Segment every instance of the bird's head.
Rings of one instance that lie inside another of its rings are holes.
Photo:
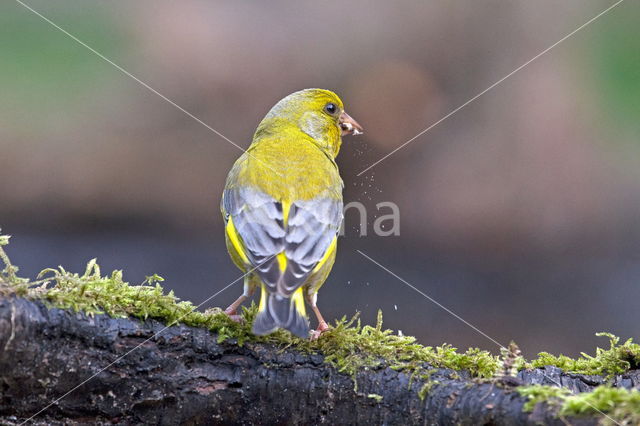
[[[362,134],[363,130],[359,124],[345,112],[341,99],[333,92],[321,89],[305,89],[289,95],[281,100],[272,108],[259,125],[255,137],[257,138],[264,134],[272,133],[280,131],[295,130],[301,131],[311,137],[318,146],[333,157],[338,154],[341,143],[341,137],[348,134],[356,135]]]

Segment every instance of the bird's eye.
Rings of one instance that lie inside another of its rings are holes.
[[[333,115],[338,111],[338,107],[333,103],[327,103],[324,108],[324,109],[328,114]]]

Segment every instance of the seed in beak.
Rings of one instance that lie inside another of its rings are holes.
[[[339,125],[342,131],[343,136],[347,134],[355,135],[359,135],[363,133],[362,128],[356,121],[345,112],[340,115]]]
[[[344,122],[346,123],[341,123],[341,126],[342,130],[351,133],[353,129],[353,125],[350,123],[348,123]]]

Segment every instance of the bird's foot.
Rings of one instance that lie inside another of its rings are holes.
[[[318,339],[323,333],[329,330],[329,327],[327,323],[323,321],[319,324],[317,329],[312,331],[311,333],[310,340],[314,341]]]
[[[230,307],[226,309],[225,309],[224,313],[233,321],[238,323],[242,323],[244,320],[242,316],[237,314],[237,310],[231,307]]]

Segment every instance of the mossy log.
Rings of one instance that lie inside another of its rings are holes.
[[[520,372],[518,378],[479,382],[462,371],[435,369],[427,381],[417,379],[412,382],[407,374],[383,367],[357,373],[357,389],[353,379],[325,363],[321,354],[305,354],[291,348],[285,349],[263,344],[247,343],[240,347],[231,340],[219,344],[215,335],[206,330],[179,325],[166,328],[159,322],[112,318],[105,315],[90,316],[65,310],[47,308],[42,303],[14,297],[0,297],[0,424],[19,424],[39,412],[30,424],[79,424],[99,422],[125,424],[549,424],[564,425],[567,419],[558,419],[554,407],[540,404],[531,413],[523,412],[524,398],[513,390],[518,384],[551,384],[550,378],[575,391],[587,391],[605,380],[601,377],[564,374],[556,368]],[[618,384],[625,387],[639,386],[640,376],[628,375]],[[583,417],[571,420],[570,424],[597,424],[597,418]]]

